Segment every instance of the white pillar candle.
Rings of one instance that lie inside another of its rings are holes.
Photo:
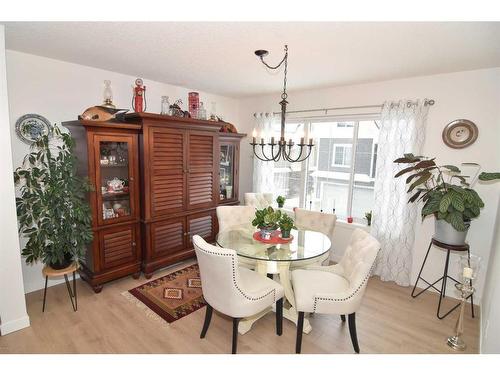
[[[473,269],[469,267],[465,267],[463,270],[463,277],[466,278],[471,279],[473,276]]]

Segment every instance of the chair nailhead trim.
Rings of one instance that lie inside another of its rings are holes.
[[[367,274],[363,281],[361,283],[348,297],[342,298],[336,298],[318,297],[314,297],[314,301],[313,312],[316,312],[317,302],[320,301],[328,301],[341,302],[346,301],[354,297],[367,281],[371,275],[372,272],[375,266],[374,262],[370,270]]]
[[[265,294],[261,296],[257,297],[252,297],[247,295],[241,290],[236,281],[236,276],[235,255],[231,254],[220,253],[204,249],[203,249],[199,247],[203,252],[214,255],[221,256],[231,257],[232,265],[232,275],[233,283],[235,287],[240,293],[243,297],[249,300],[254,301],[260,300],[263,299],[271,294],[273,295],[273,302],[276,302],[275,293],[276,295],[274,287],[272,290]]]

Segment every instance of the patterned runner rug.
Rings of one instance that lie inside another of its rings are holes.
[[[134,297],[164,320],[169,323],[173,322],[201,308],[206,305],[205,301],[202,294],[201,283],[198,265],[195,264],[181,269],[159,278],[151,281],[125,292],[124,295],[128,294]]]

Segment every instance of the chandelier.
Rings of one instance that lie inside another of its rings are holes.
[[[305,160],[310,156],[313,145],[314,146],[312,137],[309,139],[309,143],[304,143],[304,137],[301,137],[300,141],[297,145],[299,148],[298,154],[295,158],[292,155],[296,149],[291,137],[288,142],[285,139],[285,127],[287,99],[286,87],[287,81],[287,71],[288,49],[286,44],[284,48],[285,54],[280,63],[275,66],[270,65],[264,61],[264,57],[268,55],[269,52],[265,50],[257,50],[255,53],[266,67],[272,70],[279,69],[284,63],[284,75],[283,92],[281,95],[281,100],[279,103],[281,107],[281,135],[279,141],[275,143],[275,138],[271,137],[270,143],[265,142],[263,133],[259,144],[256,141],[256,134],[254,129],[252,144],[254,154],[259,160],[266,161],[279,161],[282,159],[289,162],[301,162]],[[267,145],[271,147],[270,155],[266,155],[265,148]]]

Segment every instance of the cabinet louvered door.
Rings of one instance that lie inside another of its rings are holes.
[[[185,217],[180,217],[151,224],[152,258],[163,256],[177,252],[184,249],[186,240],[187,232],[185,229]]]
[[[116,227],[100,231],[99,234],[101,254],[101,263],[105,269],[111,268],[126,263],[133,261],[138,258],[138,249],[136,227],[135,225],[124,226]]]
[[[186,132],[182,130],[171,129],[152,127],[150,130],[150,159],[151,177],[150,186],[151,196],[150,200],[151,204],[151,217],[158,217],[164,215],[183,211],[185,207],[185,186],[186,182],[185,178],[185,146]]]
[[[215,171],[217,164],[215,164],[218,144],[218,138],[213,132],[193,131],[189,131],[188,136],[187,169],[187,209],[207,208],[216,206],[216,187],[217,180]]]
[[[189,242],[188,246],[193,248],[192,240],[193,235],[198,235],[202,237],[205,241],[209,242],[213,242],[215,239],[216,215],[215,210],[211,210],[211,211],[190,215],[186,219],[188,228]]]

